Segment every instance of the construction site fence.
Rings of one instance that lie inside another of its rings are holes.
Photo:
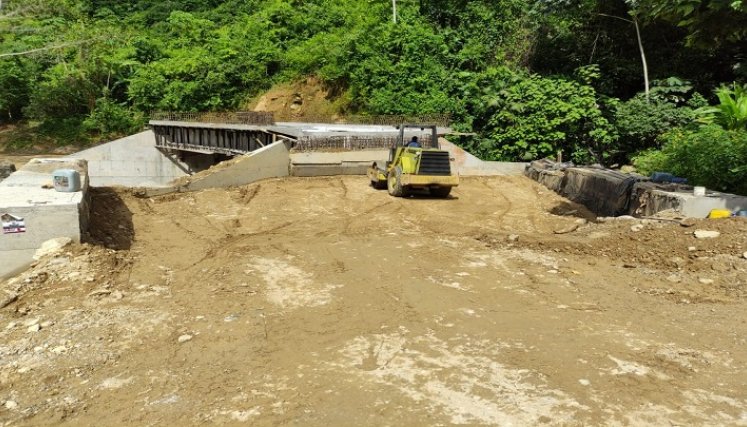
[[[388,149],[396,145],[399,138],[395,137],[359,136],[338,136],[320,137],[306,136],[298,139],[293,146],[293,151],[346,151],[359,150]],[[433,142],[431,137],[428,135],[420,137],[419,141],[424,148],[438,148],[436,143]]]
[[[244,112],[151,112],[151,121],[195,122],[222,124],[273,125],[278,121],[319,123],[330,124],[370,125],[391,126],[398,126],[406,123],[435,125],[441,127],[448,127],[451,123],[451,114],[405,115],[352,115],[341,117],[302,115],[287,115],[261,111],[257,112],[248,111]]]

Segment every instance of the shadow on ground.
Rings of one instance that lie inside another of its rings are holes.
[[[134,239],[134,227],[132,221],[132,214],[119,194],[112,188],[90,188],[91,206],[89,229],[84,242],[116,250],[126,250],[130,248]]]
[[[583,218],[593,222],[596,218],[596,215],[584,206],[580,204],[567,201],[563,201],[559,202],[549,210],[550,214],[561,216],[571,216],[579,218]]]

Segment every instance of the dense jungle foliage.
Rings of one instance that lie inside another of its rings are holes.
[[[579,162],[622,164],[636,158],[641,168],[670,167],[683,159],[675,146],[717,145],[735,161],[745,154],[747,98],[742,85],[747,79],[747,0],[399,0],[394,24],[391,0],[5,0],[0,2],[0,123],[16,128],[8,137],[11,148],[50,140],[60,144],[100,141],[141,129],[153,110],[199,111],[239,109],[275,84],[315,76],[331,91],[341,114],[379,114],[452,113],[455,130],[475,135],[459,137],[459,143],[485,159],[522,160],[558,155]],[[730,176],[719,186],[732,190],[742,164],[715,172]],[[647,75],[645,80],[641,51],[645,52]],[[677,168],[694,179],[706,179]]]

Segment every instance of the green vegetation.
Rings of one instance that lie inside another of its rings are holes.
[[[137,131],[152,110],[213,111],[240,109],[274,85],[314,76],[326,86],[341,114],[394,114],[451,113],[457,130],[476,135],[459,139],[459,143],[488,160],[525,160],[562,153],[564,159],[613,165],[629,162],[635,155],[641,165],[674,156],[674,148],[715,134],[717,125],[726,128],[720,138],[735,147],[745,134],[745,99],[743,83],[747,77],[747,3],[741,0],[634,0],[474,0],[398,0],[398,22],[393,24],[390,0],[172,0],[157,2],[141,0],[6,0],[0,3],[0,124],[21,125],[10,136],[9,145],[89,143]],[[647,66],[644,74],[638,28]],[[651,81],[649,92],[645,93],[644,78]],[[689,172],[691,179],[707,179]]]
[[[747,88],[736,84],[731,87],[722,87],[715,91],[720,102],[716,107],[705,107],[697,109],[693,113],[699,116],[699,121],[706,125],[674,128],[663,133],[660,138],[663,144],[661,150],[651,150],[643,152],[635,157],[634,163],[642,172],[667,171],[689,179],[693,183],[719,190],[747,194]]]
[[[734,130],[726,130],[716,125],[707,125],[694,130],[677,129],[664,134],[662,151],[651,151],[643,153],[634,160],[636,165],[642,172],[668,171],[682,177],[686,177],[693,183],[717,190],[747,194],[747,132]]]

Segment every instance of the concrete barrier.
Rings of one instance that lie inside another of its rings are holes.
[[[0,216],[3,226],[0,236],[0,279],[9,276],[27,267],[33,260],[34,253],[45,241],[60,237],[68,237],[74,241],[80,241],[81,236],[87,229],[89,218],[88,186],[87,163],[81,159],[33,159],[29,163],[0,183]],[[76,170],[81,174],[82,191],[71,193],[58,192],[51,188],[53,171],[62,168]]]
[[[141,187],[159,187],[166,186],[175,179],[188,175],[185,165],[176,160],[165,155],[155,147],[155,137],[152,131],[146,131],[131,136],[100,145],[74,154],[68,157],[88,160],[88,164],[90,184],[95,187],[114,186]]]

